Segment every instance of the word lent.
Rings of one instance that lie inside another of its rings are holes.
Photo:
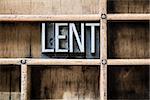
[[[80,23],[81,29],[80,27],[80,31],[77,31],[77,29],[75,23],[55,23],[54,26],[54,47],[50,49],[45,47],[46,43],[45,38],[46,38],[45,31],[46,30],[45,27],[45,23],[42,23],[42,52],[70,52],[70,53],[74,52],[74,45],[73,47],[74,42],[73,40],[75,39],[79,48],[79,51],[82,53],[86,52],[85,51],[85,27],[90,27],[90,31],[91,37],[90,37],[91,39],[90,44],[91,48],[90,51],[91,53],[95,53],[95,27],[100,26],[99,23]],[[69,44],[68,48],[60,48],[60,40],[67,40],[68,38],[68,46]],[[66,34],[60,34],[60,27],[68,27],[68,29],[69,29],[67,34],[69,34],[67,39],[67,37]]]

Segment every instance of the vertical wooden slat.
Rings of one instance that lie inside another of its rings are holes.
[[[21,67],[21,100],[27,100],[27,65],[26,64],[22,64]]]
[[[107,98],[107,41],[106,43],[107,40],[106,29],[107,31],[106,26],[107,21],[105,20],[101,20],[101,31],[100,36],[101,40],[100,38],[101,43],[100,58],[102,61],[100,71],[100,100],[106,100]]]
[[[100,59],[102,60],[100,68],[100,100],[107,100],[107,21],[106,16],[107,18],[106,14],[107,16],[106,12],[107,14],[106,6],[107,8],[107,0],[100,0],[100,5],[99,3],[100,9],[100,13],[101,17],[100,24],[100,45],[101,43],[100,52]]]

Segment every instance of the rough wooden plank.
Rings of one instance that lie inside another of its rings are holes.
[[[24,60],[26,60],[27,64],[30,65],[99,65],[100,63],[101,62],[97,59],[33,59],[23,58],[25,59],[21,58],[0,58],[0,64],[3,65],[9,65],[13,64],[15,65],[19,65],[22,63],[19,61]]]
[[[95,21],[100,20],[100,18],[98,14],[92,14],[88,15],[0,15],[0,21],[33,21],[31,22],[36,21]]]
[[[149,20],[150,18],[150,14],[107,14],[107,20]]]
[[[7,58],[9,59],[2,59],[1,57],[0,62],[0,64],[3,65],[18,65],[22,64],[19,62],[22,60],[26,60],[28,65],[99,65],[100,63],[101,62],[97,59],[88,59],[90,60],[82,59],[20,59],[22,58],[18,59],[17,58],[15,59],[12,58],[12,59]],[[150,59],[108,59],[108,65],[150,65]]]
[[[146,59],[150,57],[149,43],[150,39],[149,34],[149,26],[148,21],[143,21],[145,22],[138,21],[140,22],[112,22],[108,23],[108,56],[109,59],[115,58],[116,59]]]
[[[100,30],[100,45],[101,43],[100,51],[100,55],[101,59],[107,59],[107,20],[106,19],[102,19],[100,23],[101,23]]]
[[[0,65],[0,100],[9,100],[6,98],[18,100],[20,99],[19,95],[15,94],[14,93],[14,92],[19,93],[20,91],[20,86],[19,88],[20,84],[20,74],[17,73],[20,73],[20,69],[19,66],[3,65],[4,66]]]
[[[8,22],[10,23],[0,23],[0,55],[1,59],[2,57],[6,58],[11,57],[15,58],[18,57],[25,57],[29,56],[30,47],[29,42],[30,44],[30,37],[29,39],[30,35],[29,24],[25,23],[20,23],[12,22],[14,23]],[[20,52],[23,51],[25,52]]]
[[[42,15],[49,14],[95,14],[99,12],[98,5],[99,0],[72,0],[74,1],[66,0],[6,0],[4,1],[0,1],[0,14],[35,14],[33,15],[38,14]]]
[[[148,13],[146,14],[150,13],[149,0],[108,0],[108,4],[107,2],[108,6],[107,9],[108,13],[138,13],[142,14],[143,13]]]
[[[20,73],[20,69],[19,66],[14,66],[6,65],[4,66],[0,65],[0,81],[1,79],[0,84],[0,91],[11,92],[16,91],[17,92],[21,90],[19,90],[19,86],[20,80],[19,82],[20,74],[17,73]]]
[[[98,14],[91,14],[89,15],[0,15],[0,21],[96,21],[100,20],[100,18]],[[107,17],[108,20],[149,20],[150,18],[150,14],[108,14]]]
[[[41,24],[37,22],[31,24],[29,29],[30,31],[30,57],[33,58],[40,58],[41,56],[41,32],[40,27],[41,29]]]
[[[108,65],[150,65],[150,59],[108,59]]]
[[[100,1],[101,0],[79,0],[82,1],[82,14],[98,14],[99,12],[99,5],[98,5]]]
[[[50,99],[75,100],[79,99],[92,100],[98,100],[99,98],[99,67],[97,66],[57,66],[57,68],[54,66],[32,66],[31,73],[32,86],[31,87],[31,99]]]
[[[100,5],[99,3],[101,17],[100,24],[100,45],[101,43],[100,48],[100,58],[102,62],[101,61],[100,72],[100,100],[107,100],[107,21],[106,16],[107,18],[106,14],[107,16],[107,8],[106,10],[107,4],[107,0],[100,0]]]
[[[29,23],[21,22],[23,23],[11,22],[1,22],[0,25],[0,56],[1,58],[4,57],[18,58],[23,57],[21,58],[29,57],[33,58],[31,57],[37,58],[41,57],[41,40],[40,33],[41,35],[40,28],[40,23],[32,22],[33,23]],[[23,51],[25,52],[22,52]]]
[[[21,60],[23,59],[18,59],[20,58],[16,59],[6,58],[0,58],[0,65],[19,65]]]
[[[10,92],[12,93],[8,92],[0,92],[0,100],[20,100],[20,92]]]
[[[31,10],[29,2],[30,3],[29,1],[21,0],[4,0],[6,1],[1,1],[0,12],[2,14],[13,14],[11,13],[20,14],[27,13],[28,15],[31,11]]]
[[[28,87],[27,85],[28,81],[27,83],[28,80],[27,77],[28,79],[27,74],[27,65],[26,64],[22,64],[21,67],[21,100],[28,100],[27,97],[28,99],[28,94],[27,96],[28,90],[27,92],[28,88],[26,87]]]
[[[107,9],[108,13],[121,13],[128,12],[128,6],[129,8],[128,2],[130,1],[126,0],[108,0],[108,4]]]
[[[108,66],[108,98],[111,99],[122,100],[126,99],[131,100],[139,100],[137,99],[144,100],[148,100],[150,98],[149,95],[149,81],[150,75],[149,77],[150,68],[149,66],[141,65],[132,65],[134,66],[126,65],[117,66],[119,65],[115,66]]]
[[[32,59],[34,60],[30,59],[32,60],[27,61],[28,65],[99,65],[100,63],[101,62],[97,59],[46,59],[48,60],[44,59],[34,59],[36,60]]]

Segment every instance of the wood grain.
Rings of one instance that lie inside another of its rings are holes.
[[[0,100],[11,100],[9,99],[14,100],[20,100],[20,92],[10,92],[12,93],[8,92],[0,92]]]
[[[100,100],[107,100],[107,18],[106,19],[107,15],[107,8],[106,10],[107,4],[107,0],[101,0],[99,5],[100,9],[101,18],[100,23],[100,54],[101,66],[99,66],[100,68],[100,73],[99,71],[100,77],[99,81],[100,83],[99,82],[100,86]],[[105,60],[106,64],[103,64],[103,60],[104,62]],[[102,17],[103,14],[105,18]]]
[[[21,67],[21,100],[29,100],[27,99],[28,95],[27,94],[28,90],[27,92],[28,88],[27,86],[29,84],[27,83],[28,81],[28,72],[27,74],[28,70],[27,72],[28,68],[26,64],[22,64]]]
[[[132,66],[126,65],[128,66],[108,66],[108,96],[109,100],[115,99],[118,100],[130,99],[143,100],[148,100],[149,98],[149,66]]]
[[[108,65],[150,65],[150,59],[108,59]]]
[[[146,14],[150,13],[149,0],[107,0],[110,2],[107,2],[107,9],[108,13],[148,13]]]
[[[67,0],[3,0],[1,1],[0,2],[0,14],[38,14],[42,15],[47,14],[95,14],[99,12],[98,9],[99,8],[98,6],[99,0]]]
[[[10,22],[6,23],[0,23],[0,57],[2,57],[9,58],[7,57],[16,58],[24,58],[29,57],[27,58],[36,57],[40,57],[40,52],[41,50],[40,45],[41,47],[40,34],[40,25],[37,23],[25,23]]]
[[[72,15],[74,14],[70,15],[72,14],[64,15],[53,15],[55,14],[51,15],[24,15],[10,14],[12,15],[8,14],[2,14],[4,15],[0,15],[0,21],[5,22],[36,22],[34,21],[39,22],[40,22],[44,21],[42,22],[51,21],[96,21],[100,20],[100,18],[98,14],[93,14],[79,15],[80,14]]]
[[[128,21],[136,20],[136,21],[140,20],[138,21],[149,20],[150,18],[150,14],[107,14],[107,20],[115,20],[122,21],[120,20],[125,21],[127,20]]]
[[[32,84],[31,87],[31,98],[34,99],[40,98],[47,99],[76,99],[91,99],[98,100],[99,96],[99,67],[85,66],[60,66],[56,68],[55,66],[45,67],[47,66],[37,66],[31,68],[31,79]]]
[[[29,56],[30,47],[29,42],[30,44],[30,37],[29,39],[30,35],[29,24],[21,23],[17,23],[13,22],[15,23],[0,23],[0,57],[6,57],[4,58],[11,57],[25,57]],[[20,52],[23,51],[25,52]]]
[[[142,22],[138,21],[140,22],[112,22],[108,23],[108,54],[108,58],[114,58],[135,59],[141,58],[140,59],[146,58],[150,58],[149,41],[150,43],[149,30],[149,26],[147,20],[146,22]]]
[[[19,100],[20,88],[20,70],[19,66],[12,66],[8,65],[2,66],[0,64],[0,100],[8,100],[5,98],[10,98],[12,99]]]

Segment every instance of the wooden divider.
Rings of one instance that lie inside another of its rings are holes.
[[[0,58],[0,65],[21,65],[21,62],[22,60],[26,60],[26,64],[29,65],[100,65],[102,61],[101,61],[98,59],[36,59],[20,58],[4,58],[6,59]],[[150,59],[107,59],[107,65],[150,65]]]
[[[108,65],[150,65],[150,59],[108,59]]]
[[[0,15],[0,21],[7,21],[5,22],[10,21],[8,22],[13,21],[20,21],[18,22],[25,21],[34,22],[34,21],[38,22],[36,21],[97,21],[101,19],[101,15],[99,14],[87,14],[85,15]],[[149,20],[150,18],[150,14],[108,14],[104,13],[107,15],[107,20]]]
[[[107,20],[149,20],[150,18],[150,14],[107,14]]]
[[[100,0],[100,5],[99,3],[100,9],[100,13],[101,17],[100,24],[100,45],[101,43],[100,50],[100,58],[101,62],[100,69],[100,80],[99,78],[100,84],[100,100],[107,100],[107,8],[106,10],[107,6],[107,0]]]
[[[27,97],[28,96],[27,93],[27,80],[28,82],[27,77],[28,79],[27,74],[27,67],[29,67],[25,64],[21,64],[21,100],[28,100]]]
[[[100,20],[100,16],[97,14],[92,14],[88,15],[89,14],[85,15],[0,15],[0,21],[32,21],[30,22],[37,21],[95,21]]]

